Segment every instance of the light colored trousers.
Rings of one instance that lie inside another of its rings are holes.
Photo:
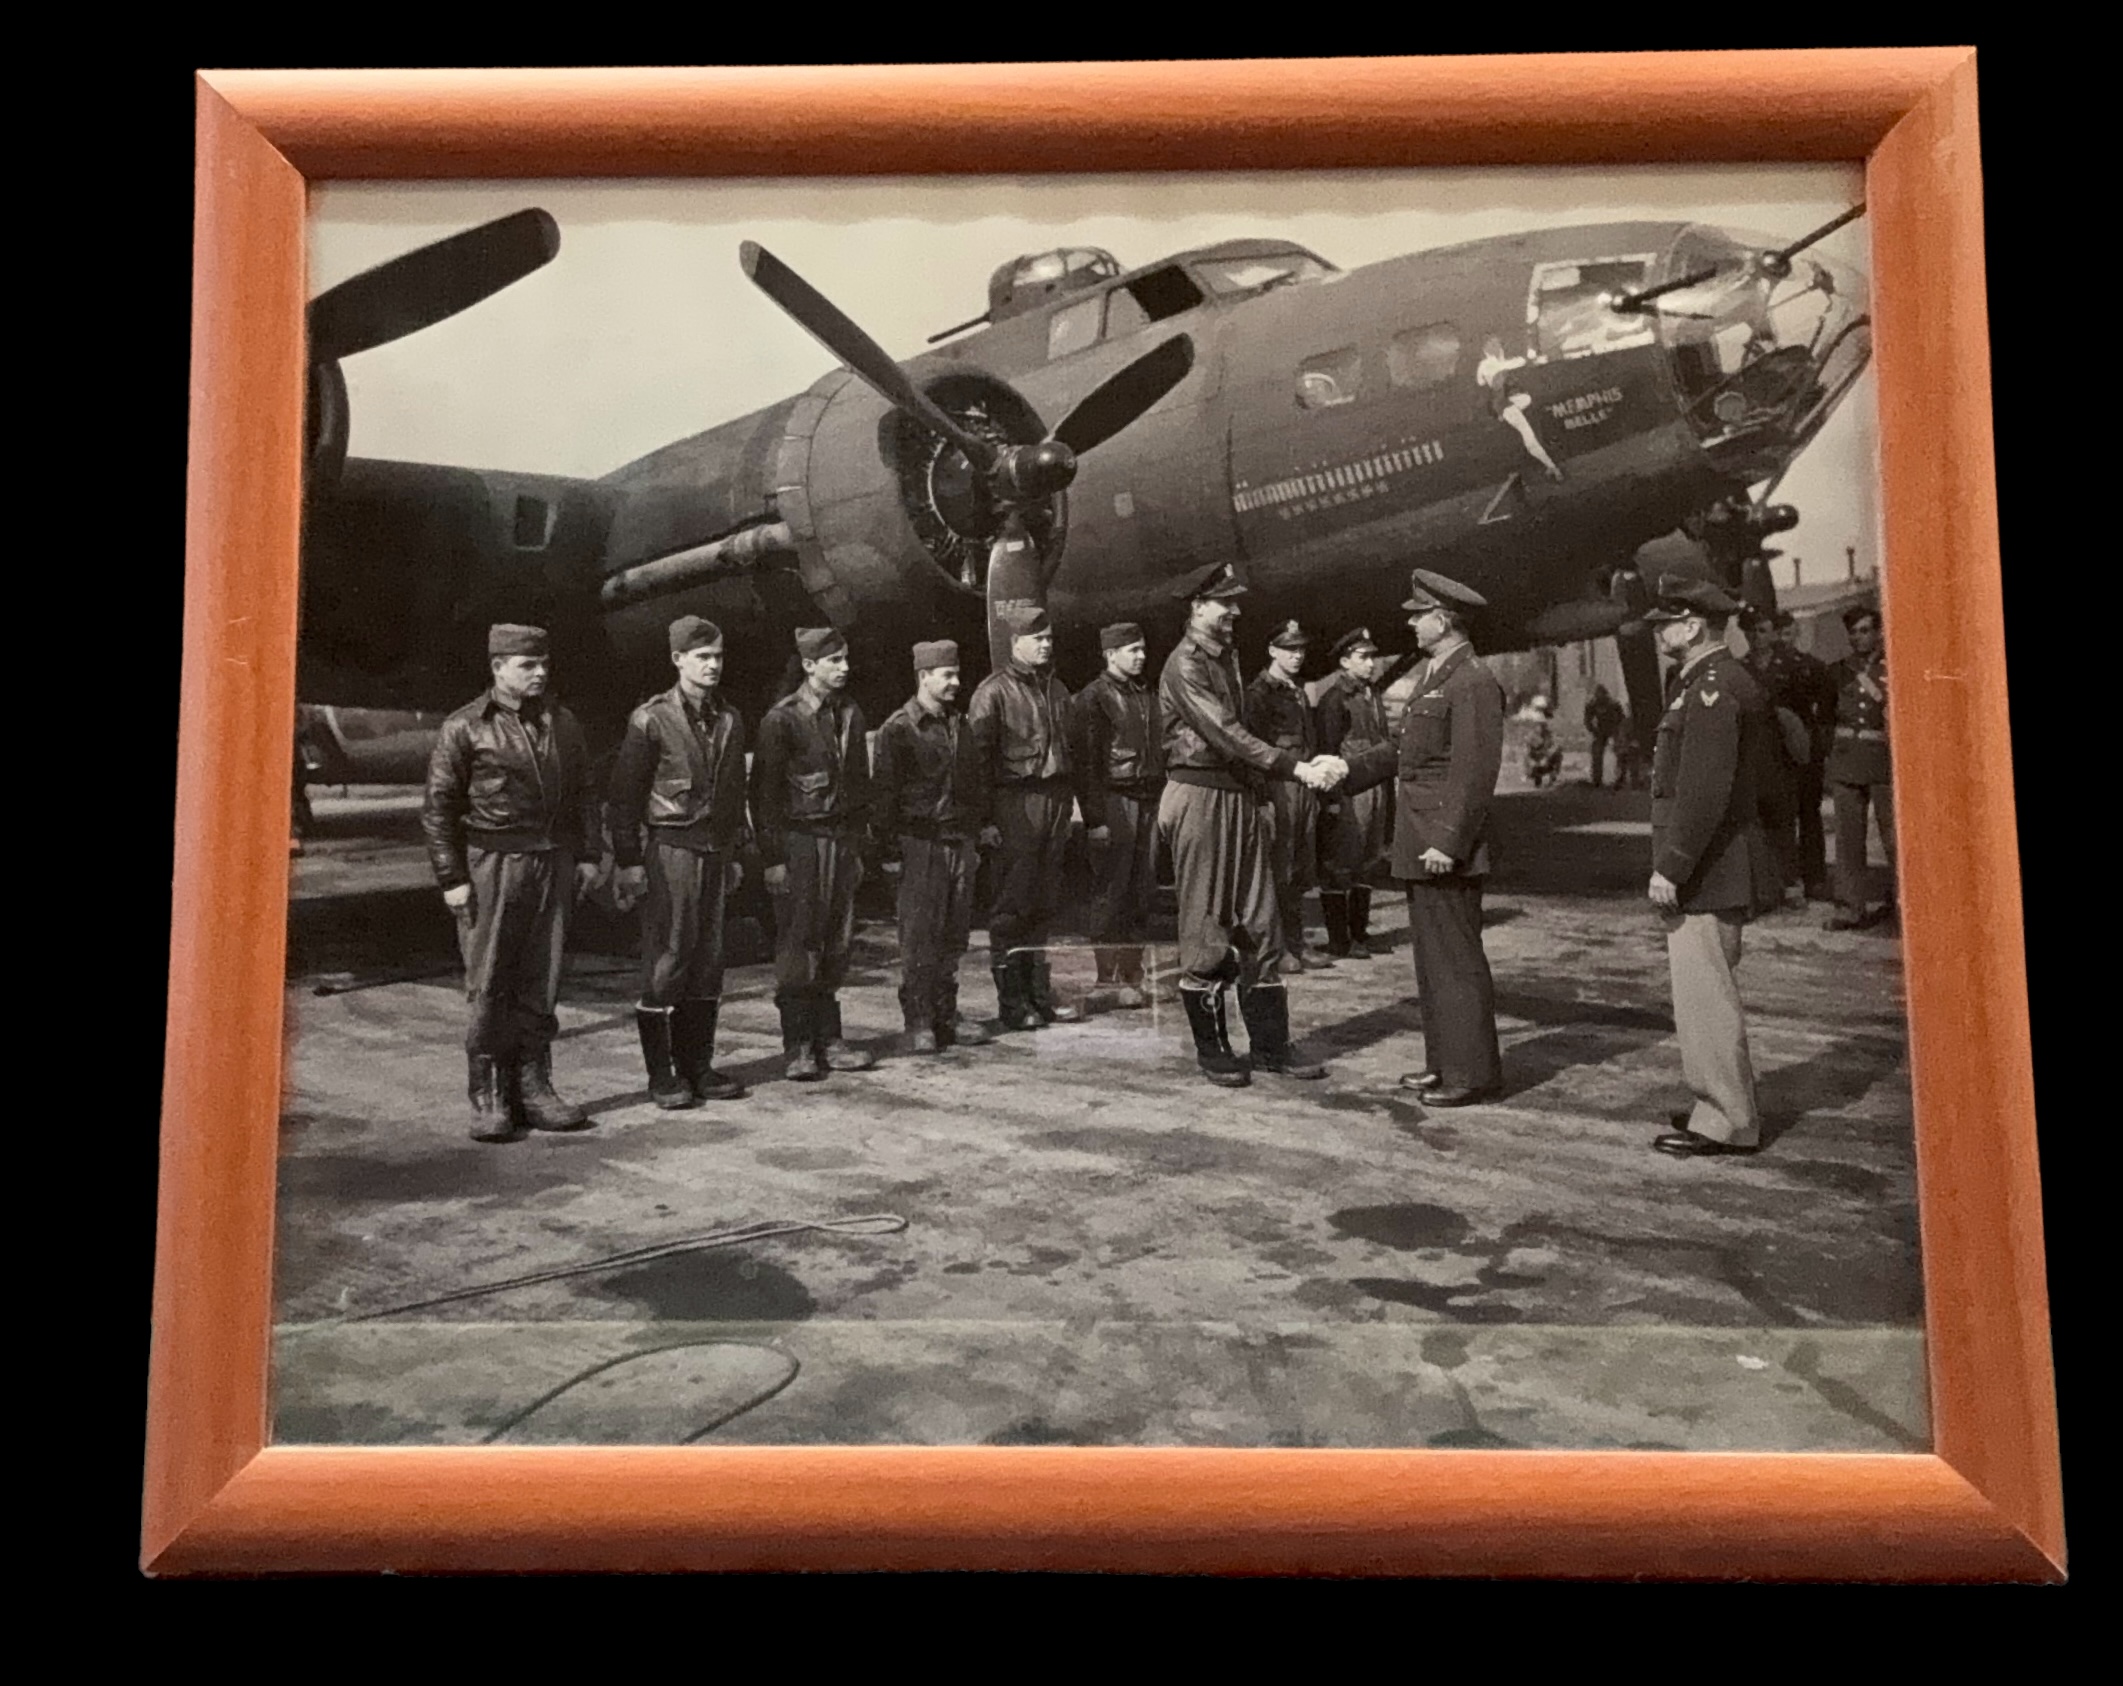
[[[1739,1146],[1760,1145],[1760,1117],[1736,970],[1741,956],[1744,919],[1736,910],[1692,913],[1669,912],[1664,916],[1677,1032],[1681,1047],[1684,1077],[1696,1099],[1686,1128],[1710,1139]]]

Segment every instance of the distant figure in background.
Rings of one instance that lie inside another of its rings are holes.
[[[1267,786],[1276,821],[1271,856],[1283,937],[1284,964],[1289,971],[1331,967],[1332,959],[1307,945],[1302,902],[1317,881],[1317,833],[1321,797],[1302,782],[1278,780]],[[1298,620],[1289,620],[1270,638],[1267,664],[1244,692],[1244,724],[1252,734],[1301,762],[1310,762],[1322,749],[1313,707],[1300,681],[1309,639]]]
[[[587,742],[572,712],[548,699],[551,643],[544,628],[496,623],[487,635],[492,687],[445,719],[429,761],[422,820],[431,866],[457,924],[472,1020],[466,1037],[472,1140],[489,1143],[516,1140],[524,1130],[569,1131],[588,1126],[587,1114],[558,1095],[551,1085],[551,1053],[568,923],[575,901],[601,878],[601,838]]]
[[[1562,751],[1555,738],[1552,722],[1553,708],[1547,696],[1536,696],[1531,705],[1533,723],[1525,744],[1524,763],[1527,778],[1536,789],[1559,780],[1563,758]]]
[[[1127,1009],[1144,1006],[1145,948],[1156,898],[1157,814],[1164,783],[1163,740],[1157,697],[1141,678],[1147,666],[1147,647],[1140,626],[1128,621],[1103,627],[1100,637],[1106,669],[1073,698],[1071,712],[1079,800],[1096,879],[1091,922],[1099,987],[1113,991],[1112,1003]]]
[[[1375,956],[1368,933],[1372,874],[1388,866],[1391,846],[1392,792],[1379,787],[1349,795],[1337,789],[1323,796],[1320,841],[1321,901],[1332,956],[1367,960]],[[1376,680],[1381,663],[1378,648],[1367,627],[1345,634],[1332,649],[1339,669],[1321,693],[1315,709],[1322,752],[1345,760],[1390,742],[1390,734]]]
[[[1876,821],[1889,871],[1896,865],[1890,748],[1887,733],[1887,682],[1878,611],[1862,605],[1843,615],[1852,653],[1832,669],[1836,685],[1835,726],[1824,775],[1833,795],[1836,830],[1836,913],[1825,922],[1827,930],[1854,930],[1893,913],[1892,893],[1877,913],[1868,908],[1865,883],[1868,808]]]
[[[1589,762],[1589,783],[1592,788],[1602,788],[1605,778],[1605,765],[1609,746],[1626,727],[1626,712],[1603,684],[1596,684],[1583,712],[1583,723],[1590,739]],[[1617,784],[1622,782],[1618,761]]]
[[[1778,655],[1772,702],[1795,715],[1806,732],[1804,757],[1794,761],[1792,776],[1796,831],[1796,855],[1807,900],[1831,900],[1822,817],[1825,763],[1833,743],[1837,687],[1828,665],[1798,646],[1795,616],[1781,611],[1769,623],[1768,635]]]

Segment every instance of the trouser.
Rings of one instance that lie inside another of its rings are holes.
[[[1590,740],[1589,755],[1590,784],[1594,788],[1601,788],[1605,781],[1605,766],[1609,740],[1605,737],[1595,736]]]
[[[1388,859],[1390,806],[1394,788],[1390,783],[1336,801],[1322,818],[1319,876],[1323,892],[1342,893],[1368,884],[1371,872]],[[1344,750],[1366,747],[1351,743]]]
[[[988,926],[992,954],[998,959],[1016,950],[1045,948],[1061,904],[1065,853],[1074,802],[1073,792],[1064,779],[1002,786],[995,793],[992,815],[1000,833],[993,907]]]
[[[465,1044],[468,1054],[507,1060],[529,1059],[551,1044],[559,1029],[555,1012],[561,979],[567,926],[573,898],[574,860],[571,852],[562,848],[524,852],[486,851],[473,846],[466,857],[473,893],[469,914],[458,918],[459,947],[465,963],[470,1022]]]
[[[831,1001],[845,980],[853,938],[855,896],[862,874],[859,846],[853,835],[792,832],[787,835],[787,877],[776,903],[776,943],[775,970],[777,1003]]]
[[[1501,1060],[1495,1020],[1494,985],[1481,934],[1483,877],[1444,875],[1407,884],[1411,939],[1428,1069],[1439,1073],[1448,1087],[1490,1088],[1501,1082]]]
[[[1760,1144],[1760,1120],[1743,1010],[1735,970],[1742,954],[1743,916],[1735,910],[1691,913],[1672,912],[1664,915],[1676,1023],[1685,1080],[1695,1098],[1687,1129],[1718,1141],[1747,1147]]]
[[[1765,769],[1759,804],[1760,817],[1776,857],[1781,883],[1786,886],[1803,881],[1803,870],[1797,844],[1797,826],[1796,769],[1779,757]]]
[[[1823,771],[1818,762],[1794,769],[1794,782],[1798,855],[1803,881],[1810,888],[1824,882],[1827,876],[1825,843],[1821,812],[1824,793]]]
[[[724,967],[725,857],[720,853],[695,851],[659,841],[652,834],[645,853],[647,889],[642,918],[642,972],[639,1003],[643,1008],[668,1008],[688,1000],[716,1000],[722,993]]]
[[[1196,988],[1215,988],[1235,979],[1247,988],[1278,983],[1284,947],[1272,868],[1274,812],[1266,800],[1247,791],[1224,790],[1174,782],[1167,785],[1160,801],[1159,826],[1173,860],[1178,906],[1178,952],[1184,983]]]
[[[903,964],[903,980],[899,995],[907,1030],[934,1029],[955,1019],[958,965],[968,945],[976,856],[969,840],[901,836],[900,843],[902,864],[897,899],[898,936]]]
[[[1894,813],[1891,786],[1885,782],[1871,785],[1835,784],[1833,790],[1836,843],[1835,879],[1837,900],[1844,914],[1860,917],[1866,910],[1865,877],[1868,806],[1876,820],[1887,865],[1891,873],[1895,865]]]
[[[1271,853],[1272,872],[1286,956],[1303,951],[1303,898],[1318,882],[1317,836],[1319,808],[1317,793],[1299,783],[1279,781],[1269,788],[1274,820]]]
[[[1094,887],[1090,925],[1101,979],[1117,978],[1139,984],[1143,975],[1142,944],[1147,937],[1155,905],[1158,797],[1148,791],[1107,790],[1105,808],[1109,840],[1102,848],[1094,848]]]

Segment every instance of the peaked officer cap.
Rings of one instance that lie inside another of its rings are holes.
[[[958,666],[960,658],[957,643],[949,640],[916,642],[913,648],[913,666],[916,674],[933,669]]]
[[[493,656],[548,656],[551,650],[548,631],[541,627],[507,623],[498,623],[490,626],[487,643],[488,655]]]
[[[1146,642],[1141,626],[1133,622],[1121,622],[1106,626],[1100,633],[1101,650],[1110,652]]]
[[[794,636],[799,656],[805,660],[816,660],[844,652],[847,648],[845,637],[838,629],[829,627],[799,629]]]
[[[1012,605],[999,616],[1015,637],[1031,636],[1052,631],[1051,622],[1045,609],[1034,604]]]
[[[1269,640],[1270,648],[1303,649],[1309,646],[1309,638],[1299,621],[1293,619],[1285,622]]]
[[[1227,562],[1215,562],[1187,575],[1172,588],[1172,596],[1189,601],[1206,599],[1223,600],[1235,598],[1247,590]]]
[[[1661,575],[1657,583],[1655,603],[1645,612],[1643,619],[1651,622],[1674,621],[1694,615],[1730,615],[1740,608],[1739,603],[1711,581],[1686,575],[1668,573]]]
[[[1338,661],[1351,654],[1363,652],[1376,653],[1378,648],[1368,628],[1359,628],[1346,633],[1332,647],[1332,655]]]
[[[1486,607],[1486,600],[1478,593],[1448,577],[1430,570],[1417,568],[1411,572],[1411,598],[1401,606],[1408,610],[1426,610],[1434,608],[1461,609]]]
[[[724,636],[719,625],[702,617],[689,615],[674,621],[669,629],[670,650],[674,655],[722,644]]]

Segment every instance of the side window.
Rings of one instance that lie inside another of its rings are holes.
[[[1346,347],[1306,359],[1297,367],[1296,398],[1300,407],[1309,410],[1325,409],[1353,402],[1357,395],[1360,363],[1356,347]]]
[[[1457,329],[1450,324],[1434,324],[1402,331],[1394,336],[1388,345],[1388,372],[1392,386],[1422,390],[1449,384],[1457,370],[1462,346]]]
[[[1050,317],[1047,354],[1050,360],[1065,357],[1088,347],[1098,340],[1105,299],[1102,294],[1063,306]]]
[[[1109,293],[1105,337],[1109,339],[1123,337],[1149,325],[1153,318],[1135,296],[1131,288],[1115,288]]]

